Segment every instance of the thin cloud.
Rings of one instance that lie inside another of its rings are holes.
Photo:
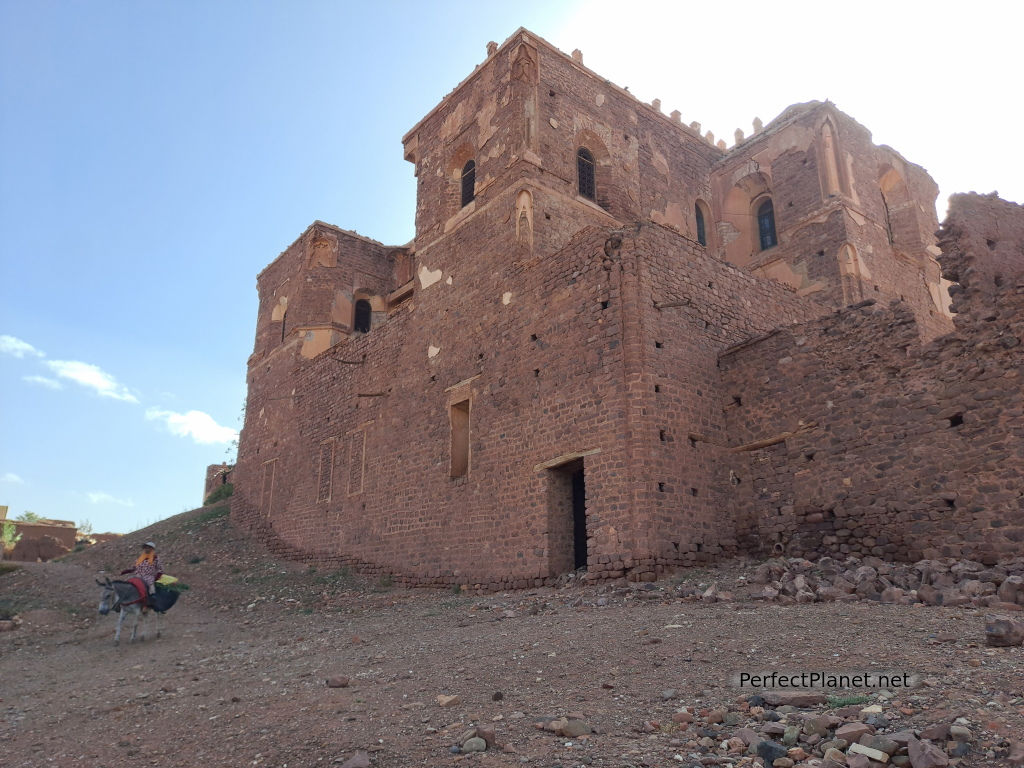
[[[238,432],[232,428],[219,425],[211,416],[203,412],[193,410],[183,414],[152,407],[146,410],[146,419],[164,422],[172,434],[183,437],[191,437],[196,444],[224,444],[229,443],[238,438]]]
[[[90,492],[86,494],[92,504],[110,503],[133,508],[134,504],[131,499],[119,499],[109,494],[102,492]]]
[[[31,345],[15,337],[7,335],[0,335],[0,352],[8,354],[18,358],[25,358],[26,356],[39,357],[44,357],[45,355],[42,351],[38,350]]]
[[[59,381],[38,375],[32,375],[23,377],[24,381],[50,389],[55,390],[63,389],[63,385]]]
[[[8,472],[0,476],[0,482],[7,483],[19,484],[23,484],[24,480],[16,474],[11,472]]]
[[[65,378],[92,390],[100,396],[107,397],[133,403],[139,403],[138,399],[123,385],[117,382],[115,378],[101,369],[97,366],[78,361],[52,360],[43,363],[59,377]]]

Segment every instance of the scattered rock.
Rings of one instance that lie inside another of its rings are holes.
[[[888,762],[889,755],[883,751],[866,746],[860,743],[855,743],[850,746],[847,752],[848,756],[854,754],[862,754],[872,760],[883,763]]]
[[[486,751],[488,747],[487,743],[483,738],[477,737],[472,737],[465,742],[461,747],[461,751],[465,753],[480,752]]]
[[[954,740],[960,742],[970,742],[974,739],[970,729],[959,725],[951,725],[949,728],[949,736]]]
[[[787,749],[783,746],[773,741],[763,740],[756,745],[756,754],[762,758],[767,765],[774,765],[774,761],[783,758],[787,758]]]
[[[325,681],[328,688],[342,688],[350,686],[350,678],[345,676],[332,676]]]
[[[808,708],[825,704],[827,700],[825,695],[801,691],[766,691],[761,695],[766,704],[773,706],[789,706],[801,708]]]
[[[916,739],[908,744],[908,752],[912,768],[943,768],[949,764],[949,760],[945,752],[929,741]]]
[[[370,768],[371,764],[369,754],[366,752],[358,752],[341,765],[341,768]]]
[[[1008,647],[1024,644],[1024,621],[993,615],[987,615],[985,629],[987,645],[995,647]]]
[[[461,705],[461,698],[457,695],[438,695],[436,698],[438,705],[442,707],[452,707]]]

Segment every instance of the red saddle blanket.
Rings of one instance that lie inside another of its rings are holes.
[[[127,582],[133,585],[136,589],[139,595],[138,599],[124,605],[133,605],[140,602],[145,604],[148,593],[148,587],[142,579],[138,577],[134,577],[127,579]]]

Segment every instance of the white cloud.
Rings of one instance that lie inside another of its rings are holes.
[[[203,412],[193,410],[183,414],[164,410],[153,407],[146,411],[147,420],[163,420],[172,434],[183,437],[190,436],[196,444],[230,443],[238,437],[238,432],[232,428],[219,425],[212,417]]]
[[[123,385],[117,382],[115,378],[101,369],[97,366],[77,361],[52,360],[43,363],[58,376],[75,382],[81,385],[94,390],[98,395],[137,404],[139,400]]]
[[[114,497],[109,494],[101,492],[90,492],[86,494],[92,504],[110,503],[133,508],[134,504],[131,499],[124,500]]]
[[[21,484],[25,482],[21,477],[16,474],[11,472],[8,472],[0,476],[0,482],[8,483]]]
[[[44,357],[44,353],[38,350],[28,343],[9,335],[0,335],[0,352],[9,354],[18,358],[23,358],[27,356]]]
[[[49,389],[58,390],[63,388],[61,383],[59,381],[42,376],[36,375],[22,377],[27,382],[39,385]]]

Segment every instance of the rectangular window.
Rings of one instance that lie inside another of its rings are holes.
[[[465,476],[469,472],[470,460],[470,403],[468,399],[451,405],[450,413],[451,425],[451,475],[453,479]]]
[[[335,454],[335,448],[336,442],[334,437],[320,444],[319,457],[319,468],[318,491],[317,502],[329,502],[331,498],[333,481],[333,473]]]
[[[260,508],[261,514],[266,517],[270,517],[272,509],[273,494],[277,459],[273,459],[263,464],[262,469],[262,480],[261,487]]]
[[[351,434],[349,444],[349,471],[348,494],[352,495],[362,493],[363,489],[365,466],[365,445],[366,433],[363,428]]]

